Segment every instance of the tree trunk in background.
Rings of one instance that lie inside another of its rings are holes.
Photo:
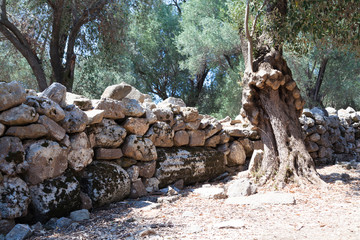
[[[320,90],[325,74],[326,67],[329,59],[330,58],[326,57],[322,59],[319,72],[315,86],[315,87],[312,98],[314,102],[318,104],[323,108],[325,108],[324,107],[321,100]]]
[[[280,186],[293,182],[300,185],[308,183],[320,184],[323,183],[316,171],[314,163],[311,157],[306,149],[299,120],[303,108],[304,102],[300,96],[300,92],[296,84],[292,78],[292,74],[286,63],[280,51],[268,48],[261,57],[254,62],[254,72],[247,71],[244,75],[243,106],[242,115],[248,118],[252,124],[256,127],[264,144],[264,156],[262,161],[253,169],[253,173],[258,179],[260,184],[272,182]]]
[[[209,69],[205,68],[207,67],[205,66],[203,71],[202,72],[197,74],[196,77],[195,82],[193,82],[192,87],[192,91],[189,96],[188,101],[187,99],[186,105],[190,107],[195,107],[197,104],[202,90],[207,76],[209,72]]]

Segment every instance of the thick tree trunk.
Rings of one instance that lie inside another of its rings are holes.
[[[261,184],[272,182],[280,186],[292,182],[301,185],[307,183],[314,183],[318,184],[322,182],[315,168],[314,162],[306,149],[299,121],[299,117],[302,111],[304,103],[300,95],[300,91],[292,78],[292,74],[280,52],[273,49],[259,59],[254,62],[254,72],[249,71],[245,72],[244,80],[243,101],[242,115],[248,118],[257,129],[264,144],[264,155],[263,159],[260,163],[253,171],[253,176],[256,176]]]

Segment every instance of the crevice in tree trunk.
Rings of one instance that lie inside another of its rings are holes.
[[[255,72],[246,71],[244,76],[243,105],[242,115],[248,118],[252,124],[256,127],[264,144],[264,155],[263,159],[253,174],[258,178],[260,184],[270,183],[274,183],[279,186],[290,183],[296,183],[300,185],[308,183],[320,184],[323,183],[319,175],[316,171],[314,163],[305,146],[299,120],[304,104],[300,92],[284,59],[280,51],[271,49],[268,53],[257,59],[254,63],[254,69],[258,70]]]

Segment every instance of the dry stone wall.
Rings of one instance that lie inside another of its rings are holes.
[[[16,220],[26,221],[45,221],[52,217],[64,216],[77,209],[97,207],[129,197],[136,198],[158,191],[163,187],[176,183],[190,184],[215,178],[225,172],[226,168],[244,165],[252,156],[255,149],[258,154],[263,147],[258,135],[250,123],[239,116],[235,119],[226,118],[219,121],[210,116],[200,114],[196,108],[187,107],[181,99],[169,98],[155,105],[149,96],[124,83],[108,87],[100,99],[94,100],[78,95],[66,92],[66,88],[57,82],[39,94],[32,90],[26,90],[16,82],[10,83],[0,83],[0,220],[3,227],[0,232],[11,229]],[[357,159],[357,155],[360,150],[360,115],[351,108],[344,110],[327,109],[327,113],[316,108],[311,110],[305,109],[300,119],[308,149],[316,163],[327,163],[344,159]]]

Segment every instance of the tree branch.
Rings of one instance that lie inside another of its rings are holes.
[[[6,0],[2,0],[1,9],[1,19],[3,20],[7,20],[7,16],[6,5]]]
[[[255,36],[254,35],[256,25],[258,18],[260,15],[262,10],[266,4],[267,2],[267,0],[264,0],[264,3],[263,4],[258,11],[253,22],[251,33],[251,37]]]
[[[252,36],[250,35],[248,23],[249,19],[249,0],[247,0],[246,6],[244,23],[245,35],[248,42],[248,63],[246,67],[247,69],[251,70],[252,73],[253,71],[253,59],[252,48],[253,50]]]

